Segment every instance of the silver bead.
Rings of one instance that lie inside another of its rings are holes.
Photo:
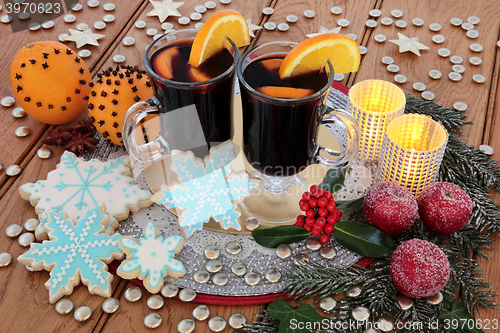
[[[385,318],[381,318],[375,323],[377,323],[377,327],[384,332],[389,332],[393,330],[394,328],[394,323],[389,319]]]
[[[72,23],[76,21],[76,16],[72,14],[65,14],[63,18],[66,23]]]
[[[87,5],[91,8],[95,8],[99,6],[99,1],[97,0],[89,0],[87,3]]]
[[[308,9],[304,11],[303,14],[306,18],[313,18],[315,16],[315,12],[312,10]]]
[[[395,23],[396,27],[401,28],[406,28],[408,24],[405,20],[397,20]]]
[[[179,293],[179,299],[184,302],[189,302],[193,301],[196,297],[196,295],[197,295],[195,290],[190,288],[183,288]]]
[[[442,77],[442,73],[438,70],[437,70],[434,69],[429,71],[429,75],[431,78],[437,80],[435,79],[440,79]]]
[[[391,12],[391,15],[396,18],[399,18],[403,16],[403,12],[401,10],[397,9],[393,9]]]
[[[101,306],[103,311],[109,314],[116,312],[119,307],[120,302],[119,301],[119,300],[113,297],[110,297],[103,301],[102,306]]]
[[[311,237],[307,239],[305,245],[309,250],[316,251],[320,249],[322,245],[320,241],[318,239]]]
[[[72,301],[69,299],[60,299],[55,305],[55,309],[57,313],[64,315],[70,313],[73,309],[74,306]]]
[[[10,224],[5,230],[5,232],[7,236],[13,238],[18,236],[22,233],[23,229],[23,228],[21,225],[17,224]]]
[[[413,25],[417,26],[418,27],[423,26],[425,22],[424,21],[423,19],[419,18],[414,18],[412,21]]]
[[[66,38],[70,36],[66,33],[63,33],[58,35],[58,40],[61,42],[67,42]]]
[[[203,12],[204,14],[207,10],[207,8],[203,5],[198,5],[196,6],[195,7],[195,11],[202,14]]]
[[[209,245],[205,247],[204,252],[206,258],[209,259],[217,259],[220,255],[220,248],[216,245]]]
[[[146,35],[151,37],[157,34],[158,32],[159,31],[155,28],[150,28],[146,30]]]
[[[247,270],[247,268],[245,264],[238,262],[231,264],[231,272],[238,276],[242,276],[246,274]]]
[[[432,23],[429,25],[429,29],[434,32],[437,32],[441,30],[441,25],[438,23]]]
[[[294,23],[297,22],[298,18],[296,15],[290,14],[292,15],[287,15],[286,17],[286,21],[290,23]]]
[[[292,252],[292,251],[291,247],[287,244],[281,244],[276,247],[275,252],[278,257],[282,259],[285,259],[291,256]]]
[[[210,313],[209,308],[205,305],[198,305],[193,311],[192,313],[193,317],[199,321],[203,321],[207,319],[209,317]]]
[[[30,246],[35,240],[35,236],[31,233],[24,233],[19,236],[18,241],[21,246],[26,247]]]
[[[127,36],[122,39],[122,44],[125,46],[131,46],[135,44],[135,38],[130,36]]]
[[[231,242],[227,244],[225,250],[230,254],[236,255],[240,253],[242,251],[242,247],[240,243],[236,242]]]
[[[178,20],[178,23],[182,25],[186,25],[190,23],[190,18],[185,16],[183,16],[184,17],[180,17]]]
[[[382,25],[387,26],[392,25],[393,21],[393,19],[389,17],[383,17],[380,22]]]
[[[111,3],[107,3],[103,5],[103,8],[104,10],[109,12],[110,11],[111,11],[115,10],[115,4]]]
[[[289,29],[289,25],[286,23],[279,23],[277,26],[278,30],[282,32],[288,31]]]
[[[226,5],[231,3],[231,0],[220,0],[220,3]]]
[[[29,25],[29,30],[32,31],[36,31],[40,29],[41,27],[41,25],[39,23],[35,22],[31,22]]]
[[[55,24],[54,21],[50,20],[46,20],[44,21],[43,21],[41,25],[43,29],[49,29],[53,28]]]
[[[461,26],[463,29],[469,31],[467,30],[471,30],[474,29],[474,25],[468,22],[465,22],[461,24]]]
[[[462,22],[463,23],[462,19],[458,18],[452,18],[451,20],[450,18],[450,23],[454,26],[461,26]]]
[[[388,65],[392,64],[394,63],[394,59],[392,57],[388,56],[383,56],[381,60],[383,64]]]
[[[16,176],[20,174],[22,170],[20,166],[18,165],[12,165],[8,167],[7,167],[5,171],[7,176]]]
[[[262,13],[265,15],[272,15],[274,13],[274,9],[271,7],[265,7],[264,9],[263,7]]]
[[[322,298],[319,302],[319,306],[324,312],[333,310],[336,306],[337,304],[336,300],[332,297],[324,297],[326,298]]]
[[[77,308],[74,313],[74,317],[77,321],[81,322],[85,321],[89,319],[92,313],[92,311],[90,307],[86,306],[82,306],[78,308]]]
[[[436,305],[440,304],[443,300],[444,298],[441,292],[438,292],[438,293],[432,296],[426,298],[427,302],[431,304]]]
[[[3,23],[7,24],[11,22],[13,18],[11,17],[13,16],[7,15],[3,15],[0,17],[0,21]]]
[[[39,224],[39,220],[36,218],[29,218],[24,224],[24,228],[28,231],[33,232]]]
[[[460,73],[456,72],[450,72],[448,75],[449,79],[455,82],[457,82],[461,80],[462,80],[462,75]]]
[[[157,328],[162,322],[162,318],[160,314],[156,313],[151,313],[147,315],[146,315],[144,319],[144,325],[148,328]]]
[[[398,74],[394,76],[394,79],[396,83],[402,84],[407,82],[407,80],[406,76],[405,76],[401,74]]]
[[[362,291],[362,290],[361,286],[355,286],[346,291],[346,295],[349,297],[356,297],[360,295]]]
[[[487,145],[480,145],[479,148],[480,151],[487,155],[492,155],[494,154],[494,150],[491,146]]]
[[[483,46],[481,44],[477,43],[474,43],[469,46],[469,47],[471,51],[476,52],[481,52],[483,50]]]
[[[0,267],[5,267],[9,265],[11,263],[12,259],[12,255],[8,253],[4,252],[2,253],[0,253]]]
[[[229,277],[228,276],[226,273],[221,272],[216,274],[215,274],[212,279],[212,280],[215,285],[222,286],[226,285],[229,281]]]
[[[216,7],[216,3],[213,1],[206,1],[208,2],[204,2],[206,3],[204,4],[207,9],[214,9]]]
[[[83,49],[77,52],[78,56],[79,56],[84,59],[90,57],[91,55],[91,51],[87,49]]]
[[[162,296],[160,295],[151,295],[147,300],[147,306],[151,309],[156,310],[162,308],[164,304],[164,300]]]
[[[31,272],[36,271],[34,269],[27,265],[25,266],[27,270]]]
[[[75,4],[75,3],[71,5],[71,10],[77,12],[82,10],[83,6],[82,4],[78,3]]]
[[[125,291],[125,295],[124,295],[126,300],[131,302],[135,302],[139,300],[142,296],[142,292],[140,288],[138,287],[130,287]]]
[[[272,22],[273,21],[269,21],[265,23],[264,26],[265,29],[271,31],[276,29],[276,23]]]
[[[102,21],[97,21],[93,23],[93,27],[97,30],[102,30],[106,28],[106,23]]]
[[[106,23],[111,23],[115,21],[115,16],[111,14],[106,14],[108,15],[103,16],[103,21]]]
[[[484,83],[486,81],[486,77],[480,74],[476,74],[472,76],[474,82],[479,83]]]
[[[345,77],[345,75],[343,74],[334,74],[334,80],[338,81],[342,81]]]
[[[450,58],[450,62],[454,64],[461,64],[463,62],[463,58],[459,56],[455,55]]]
[[[472,65],[477,66],[482,64],[482,59],[478,57],[472,56],[474,57],[470,57],[469,61]]]
[[[309,260],[309,256],[303,253],[299,253],[293,257],[293,263],[298,266],[301,266],[306,264]]]
[[[177,331],[180,333],[190,333],[194,331],[195,327],[195,322],[191,319],[184,319],[180,321],[177,326]]]
[[[163,296],[167,298],[171,298],[175,297],[178,293],[178,288],[176,285],[172,284],[167,284],[162,287],[161,292],[162,296]]]
[[[202,14],[197,12],[192,12],[194,13],[191,13],[189,17],[190,17],[191,20],[196,21],[201,20],[202,18]]]
[[[217,316],[212,318],[208,321],[208,325],[211,331],[212,330],[214,332],[219,332],[223,330],[226,326],[226,321],[222,318]]]
[[[17,128],[16,127],[15,134],[18,137],[25,137],[29,135],[31,131],[30,130],[27,126],[21,126]]]
[[[169,30],[174,29],[174,25],[172,23],[168,22],[165,22],[161,24],[161,28],[164,30]]]
[[[365,26],[369,28],[373,28],[377,27],[378,24],[377,21],[370,19],[365,22]]]
[[[241,314],[237,313],[231,315],[228,321],[230,326],[235,329],[239,329],[243,327],[243,324],[246,324],[247,320],[245,316]]]
[[[216,259],[212,259],[207,262],[205,267],[208,272],[215,273],[219,272],[222,268],[223,267],[222,262]]]
[[[205,24],[203,22],[199,22],[195,24],[195,29],[199,29]]]
[[[423,91],[421,94],[422,98],[426,100],[430,101],[434,100],[435,96],[435,94],[433,92],[429,91]]]
[[[330,10],[332,14],[338,15],[342,13],[343,11],[341,7],[335,6],[330,9]]]
[[[247,272],[249,273],[245,274],[244,279],[245,283],[249,285],[255,285],[259,283],[261,279],[260,275],[254,272]]]
[[[126,59],[124,55],[118,54],[117,54],[113,56],[113,61],[116,63],[121,63],[125,62]]]
[[[368,308],[363,306],[359,306],[354,309],[353,308],[352,314],[353,318],[358,321],[363,321],[367,320],[370,316],[370,312]]]
[[[497,44],[496,42],[497,47],[500,47],[500,40],[498,42],[497,40]]]
[[[392,73],[396,73],[399,72],[400,68],[399,66],[394,64],[391,64],[387,66],[387,70]]]
[[[210,278],[210,274],[205,270],[197,270],[193,275],[194,282],[195,281],[199,283],[204,283],[208,282]]]
[[[453,108],[458,111],[463,111],[467,110],[467,106],[468,107],[466,103],[460,101],[453,103]]]
[[[280,280],[282,276],[281,272],[278,269],[272,268],[268,270],[267,270],[265,274],[265,278],[271,283],[275,283],[279,281]]]
[[[341,27],[345,27],[349,26],[350,23],[349,20],[345,19],[340,19],[337,21],[337,25]]]
[[[410,309],[413,305],[413,299],[403,295],[399,295],[398,298],[398,303],[402,310],[406,310]]]
[[[246,219],[244,225],[245,223],[245,226],[246,230],[251,231],[255,230],[256,229],[260,226],[260,222],[257,218],[253,217],[250,217]]]
[[[357,39],[357,35],[353,33],[348,33],[347,36],[356,41]]]
[[[445,41],[445,37],[443,35],[437,34],[432,37],[432,41],[437,44],[440,44],[444,42]]]
[[[321,248],[320,253],[321,256],[326,259],[331,259],[337,256],[337,252],[335,248],[329,246],[325,246]]]
[[[479,17],[475,16],[471,16],[467,18],[467,21],[472,24],[476,25],[480,23],[480,21]]]
[[[467,38],[468,37],[472,39],[476,39],[475,38],[479,37],[479,32],[477,30],[473,29],[466,31]]]
[[[452,68],[453,71],[459,73],[464,73],[465,71],[465,67],[462,65],[460,65],[456,64],[458,65],[453,65]]]
[[[0,165],[0,172],[3,168],[3,166],[1,162]]]
[[[77,30],[82,31],[87,30],[85,29],[89,29],[89,28],[88,24],[84,23],[80,23],[75,26]]]
[[[14,98],[10,96],[5,96],[7,97],[3,97],[0,101],[0,105],[1,105],[5,107],[10,107],[14,105],[15,104],[15,100]]]
[[[382,13],[382,11],[378,9],[373,9],[369,11],[369,15],[372,17],[380,17]]]
[[[147,24],[146,23],[146,22],[142,20],[139,20],[135,22],[134,25],[136,28],[141,29],[145,28]]]
[[[367,53],[367,48],[364,46],[359,46],[359,50],[361,55],[363,55]]]
[[[374,40],[377,42],[381,43],[386,41],[386,36],[383,34],[377,34],[374,36]]]

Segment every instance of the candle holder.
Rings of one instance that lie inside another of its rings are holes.
[[[386,129],[381,150],[381,155],[377,172],[377,179],[380,181],[389,181],[397,183],[407,188],[417,197],[425,187],[434,182],[438,173],[446,147],[448,136],[446,129],[440,124],[427,116],[415,114],[407,114],[396,118],[389,123]]]
[[[400,88],[393,84],[382,80],[366,80],[358,83],[349,90],[348,110],[358,122],[361,134],[359,154],[359,158],[364,161],[370,163],[377,163],[379,159],[384,134],[386,127],[391,120],[403,114],[406,100],[404,92]]]

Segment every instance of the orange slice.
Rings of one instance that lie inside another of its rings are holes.
[[[211,79],[213,78],[206,73],[201,70],[196,68],[197,67],[190,67],[192,66],[188,67],[188,75],[192,82],[203,82]]]
[[[360,59],[360,53],[358,44],[352,39],[346,35],[331,33],[316,36],[305,40],[292,49],[284,59],[280,68],[279,74],[282,79],[310,72],[322,70],[327,64],[329,59],[336,74],[344,74],[358,70]]]
[[[260,63],[263,67],[269,71],[271,71],[280,67],[282,63],[283,59],[280,59],[276,58],[274,59],[270,59],[262,61]]]
[[[227,37],[231,39],[238,47],[246,46],[250,43],[250,39],[248,25],[244,17],[236,11],[227,9],[219,11],[210,16],[195,37],[192,47],[189,60],[189,65],[198,67],[206,60],[217,54],[225,48],[230,48],[231,46],[227,41]]]
[[[261,87],[256,88],[257,91],[265,95],[278,98],[292,99],[301,98],[308,96],[314,93],[314,89],[308,89],[288,87],[274,86],[267,86]]]
[[[180,50],[176,47],[172,47],[161,53],[154,59],[153,64],[154,69],[157,74],[167,79],[172,80],[173,76],[172,59],[177,56],[180,56]]]

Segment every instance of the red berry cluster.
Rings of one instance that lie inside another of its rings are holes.
[[[297,216],[296,226],[302,227],[316,236],[320,236],[320,241],[323,245],[329,242],[330,236],[334,229],[334,224],[339,221],[342,213],[340,210],[336,209],[336,205],[331,192],[320,189],[318,185],[312,185],[309,192],[303,193],[302,198],[299,202],[300,209],[306,214]]]

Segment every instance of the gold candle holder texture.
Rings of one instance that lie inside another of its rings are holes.
[[[438,173],[446,147],[448,136],[446,129],[440,124],[427,116],[415,114],[407,114],[396,118],[389,123],[386,129],[383,141],[377,175],[378,181],[390,181],[404,186],[416,196],[427,186],[434,182]]]
[[[404,92],[400,88],[393,84],[382,80],[366,80],[358,83],[349,90],[348,99],[348,109],[357,121],[360,129],[361,136],[360,141],[359,158],[364,161],[370,163],[377,163],[380,155],[383,138],[386,127],[391,120],[403,114],[406,100]]]

